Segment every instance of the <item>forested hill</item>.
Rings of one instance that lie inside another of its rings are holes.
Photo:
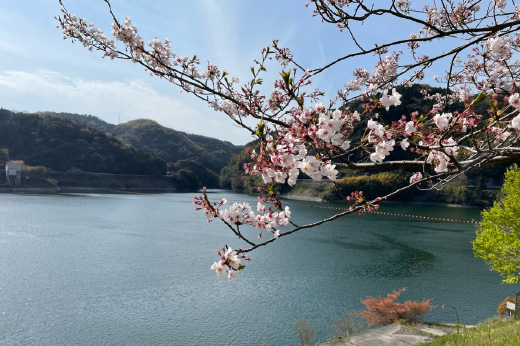
[[[120,125],[110,124],[95,116],[69,113],[41,112],[30,114],[12,112],[2,109],[0,113],[0,149],[7,148],[11,159],[23,160],[30,165],[40,165],[59,171],[65,171],[71,168],[92,172],[140,174],[165,174],[169,169],[178,188],[195,189],[205,186],[213,188],[219,187],[219,173],[235,153],[242,151],[241,147],[216,139],[182,132],[167,128],[151,120],[145,119],[131,121]]]
[[[107,122],[95,116],[91,115],[80,115],[80,114],[61,112],[63,113],[49,112],[36,112],[36,114],[43,116],[50,116],[57,117],[63,119],[72,120],[84,126],[106,132],[112,133],[116,125]]]
[[[91,115],[83,115],[68,113],[39,112],[40,115],[47,115],[72,120],[82,125],[110,133],[136,148],[141,149],[156,155],[172,165],[180,161],[191,161],[208,168],[217,175],[234,154],[241,151],[242,147],[233,145],[232,143],[204,136],[186,133],[165,127],[152,120],[146,119],[133,120],[119,125],[110,124],[99,118]]]
[[[155,154],[167,162],[174,163],[183,160],[188,160],[196,162],[205,166],[218,174],[234,154],[240,151],[241,147],[235,146],[228,142],[224,142],[217,139],[196,135],[191,135],[165,127],[152,120],[144,119],[139,119],[118,125],[113,129],[113,133],[117,136],[133,146]]]
[[[12,160],[23,160],[27,164],[33,166],[44,166],[57,171],[66,171],[74,168],[89,172],[117,173],[155,175],[166,174],[166,163],[156,156],[134,148],[116,137],[92,127],[88,127],[77,122],[49,115],[17,113],[0,108],[0,148],[7,149]]]

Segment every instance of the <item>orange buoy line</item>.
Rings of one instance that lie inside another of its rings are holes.
[[[473,220],[463,220],[446,218],[427,216],[409,214],[397,213],[386,212],[374,211],[367,211],[367,213],[378,215],[392,216],[412,218],[416,219],[433,221],[448,222],[463,223],[478,224],[478,222]],[[325,206],[314,204],[286,203],[291,206],[312,207],[314,208],[325,209],[343,211],[347,211],[349,208],[339,207]],[[236,202],[241,203],[238,201],[227,201],[230,202]]]
[[[463,220],[446,218],[438,217],[426,216],[410,214],[396,213],[376,211],[367,211],[367,213],[378,215],[392,216],[412,218],[416,219],[434,221],[448,222],[465,223],[477,224],[478,222],[473,220],[469,221],[470,220]],[[295,205],[306,207],[313,207],[323,209],[327,209],[343,211],[347,211],[348,208],[335,207],[329,206],[324,206],[304,204],[300,204],[296,203]]]

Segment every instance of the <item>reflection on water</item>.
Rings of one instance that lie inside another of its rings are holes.
[[[421,274],[432,270],[435,260],[435,256],[431,253],[408,245],[397,241],[386,235],[371,233],[379,240],[375,242],[356,243],[355,241],[323,239],[317,240],[318,242],[341,247],[345,249],[360,250],[373,254],[372,259],[366,262],[363,266],[347,267],[342,273],[353,277],[390,278],[404,278]]]
[[[471,224],[437,223],[381,215],[349,216],[316,229],[306,230],[251,253],[252,260],[237,281],[220,280],[209,268],[216,259],[215,250],[224,244],[236,247],[243,245],[218,222],[207,223],[201,213],[194,213],[190,194],[141,195],[85,194],[59,195],[0,195],[0,330],[0,344],[68,345],[75,344],[147,345],[259,345],[264,341],[272,345],[290,345],[298,342],[292,325],[302,317],[318,329],[318,340],[333,337],[332,321],[362,307],[360,300],[368,296],[378,296],[406,286],[402,298],[416,300],[432,298],[434,304],[449,304],[456,307],[463,322],[474,323],[494,315],[497,305],[506,296],[514,293],[513,289],[500,285],[500,279],[472,256],[470,241],[474,238],[474,228]],[[479,217],[478,210],[435,207],[390,205],[381,207],[383,211],[471,220]],[[302,206],[292,206],[295,223],[304,224],[332,215],[332,210]],[[455,322],[455,315],[438,308],[428,315],[428,319],[443,322]],[[232,195],[228,200],[245,200],[255,204],[255,197]],[[217,192],[211,196],[219,200],[223,195]]]
[[[434,255],[426,251],[410,248],[406,248],[399,251],[399,255],[391,257],[387,263],[376,268],[378,273],[385,273],[380,276],[393,277],[409,277],[418,275],[430,271],[433,267],[435,259]]]
[[[414,227],[419,233],[419,230],[424,230],[429,232],[433,231],[448,232],[462,233],[467,231],[466,230],[461,228],[445,228],[435,227],[433,222],[428,225],[419,224],[414,225]]]

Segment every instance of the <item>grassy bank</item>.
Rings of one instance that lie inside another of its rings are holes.
[[[336,181],[336,185],[339,191],[336,191],[333,182],[299,182],[293,187],[281,194],[284,197],[292,199],[338,202],[345,200],[345,197],[356,191],[363,191],[364,196],[369,200],[392,192],[396,186],[394,176],[386,173],[381,173],[368,176],[345,177]],[[395,197],[390,201],[404,203],[435,204],[444,205],[448,204],[452,205],[485,207],[491,205],[493,200],[495,200],[499,190],[479,190],[468,188],[465,186],[445,186],[442,190],[421,191],[418,195],[417,190],[409,191]],[[402,184],[396,187],[402,187]]]
[[[445,345],[501,345],[520,345],[520,320],[510,320],[504,321],[499,318],[495,318],[478,324],[474,327],[469,328],[461,326],[459,330],[453,334],[442,336],[432,342],[419,344],[422,345],[432,345],[436,346]]]

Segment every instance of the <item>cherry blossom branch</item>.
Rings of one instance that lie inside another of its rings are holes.
[[[250,161],[244,164],[245,173],[260,176],[267,187],[268,196],[263,196],[255,210],[247,203],[210,202],[205,192],[193,201],[209,220],[220,219],[233,234],[251,247],[234,251],[226,245],[217,252],[221,259],[211,267],[218,273],[232,277],[244,267],[245,253],[301,230],[316,227],[352,213],[374,210],[381,202],[413,188],[437,189],[469,170],[483,166],[520,160],[520,34],[520,6],[501,0],[465,0],[461,2],[430,0],[422,9],[414,8],[414,0],[393,0],[382,6],[380,1],[356,0],[309,0],[314,7],[314,15],[348,33],[355,49],[317,68],[309,68],[299,63],[290,50],[274,39],[271,45],[262,49],[260,58],[254,61],[250,78],[245,84],[209,62],[202,68],[198,56],[188,57],[174,53],[168,38],[162,41],[155,38],[145,42],[130,19],[118,20],[109,0],[105,0],[112,21],[112,39],[84,19],[70,14],[59,0],[63,14],[57,17],[65,38],[81,43],[88,49],[103,52],[103,57],[132,61],[153,75],[166,80],[229,116],[232,122],[260,139],[258,150],[247,149]],[[345,198],[350,205],[346,211],[301,227],[291,221],[291,210],[279,200],[275,186],[283,184],[293,186],[301,173],[316,181],[326,179],[335,182],[340,170],[392,170],[401,168],[414,170],[408,185],[368,202],[360,191]],[[402,104],[402,89],[423,78],[428,68],[447,60],[446,75],[434,79],[445,84],[443,92],[431,93],[425,86],[421,92],[429,110],[404,114],[398,119],[389,119],[385,112]],[[353,67],[353,78],[334,97],[326,99],[324,93],[312,85],[312,76],[338,68],[339,63],[374,55],[373,71]],[[399,25],[413,25],[417,30],[408,37],[374,43],[374,47],[366,48],[355,30],[355,25],[384,17]],[[263,78],[273,64],[280,74],[272,80],[273,91],[265,95],[260,85],[266,84]],[[245,227],[260,229],[259,238],[265,233],[272,234],[272,238],[254,242]],[[442,39],[446,49],[437,53],[429,47]],[[405,159],[394,159],[393,150],[404,150]],[[259,122],[253,127],[245,120],[252,118]],[[292,230],[281,231],[290,224]]]

